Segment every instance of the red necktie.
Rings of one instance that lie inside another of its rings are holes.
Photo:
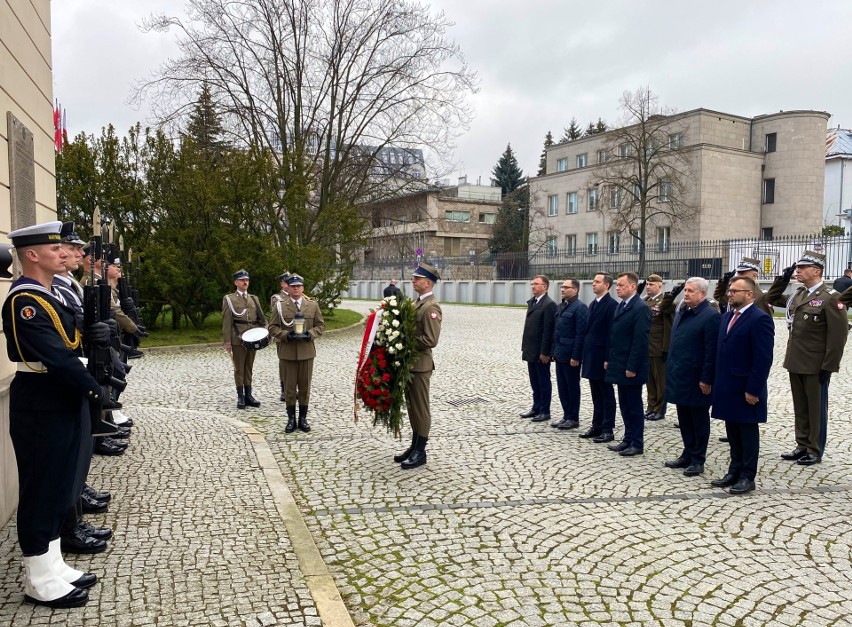
[[[733,316],[727,328],[727,332],[725,333],[730,333],[731,329],[734,325],[738,318],[741,312],[738,310],[736,311],[735,311]]]

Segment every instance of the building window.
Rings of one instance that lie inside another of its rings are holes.
[[[619,252],[620,244],[620,233],[613,231],[608,232],[608,254],[616,254]]]
[[[616,187],[612,187],[610,190],[610,209],[619,209],[621,202],[621,188]]]
[[[587,167],[588,163],[588,158],[586,153],[584,153],[576,156],[577,168],[583,168]]]
[[[587,211],[591,212],[597,210],[598,206],[598,192],[597,188],[589,188],[588,191],[588,204]]]
[[[770,204],[774,203],[775,189],[775,178],[763,179],[763,204]]]
[[[496,214],[490,213],[480,213],[478,219],[480,224],[494,224],[496,219]]]
[[[661,252],[665,252],[669,250],[670,246],[670,227],[666,226],[667,227],[657,227],[657,249]]]
[[[634,204],[639,204],[641,201],[641,187],[638,183],[634,184],[633,191],[633,200]]]
[[[672,183],[669,181],[660,181],[660,187],[659,198],[660,202],[670,202],[672,193]]]
[[[547,237],[545,242],[546,248],[546,254],[549,256],[555,256],[557,251],[557,236],[553,235]]]
[[[609,151],[605,149],[602,149],[598,151],[598,163],[605,163],[609,161],[610,155]]]
[[[776,152],[777,133],[767,133],[765,136],[765,153]]]
[[[631,252],[638,254],[641,249],[641,241],[638,229],[630,229],[631,241]]]
[[[554,216],[558,215],[558,195],[549,195],[548,198],[548,216]]]
[[[625,143],[618,146],[618,153],[621,158],[629,157],[633,155],[633,149],[632,145],[628,143]]]
[[[445,214],[446,221],[451,222],[457,222],[470,223],[470,211],[446,211]]]
[[[596,255],[598,252],[598,238],[597,233],[587,233],[586,238],[587,255]]]
[[[571,234],[565,236],[565,250],[567,254],[572,256],[576,254],[577,238],[575,234]]]
[[[557,172],[563,172],[568,170],[568,160],[567,158],[557,159]]]
[[[683,133],[674,133],[668,135],[668,148],[672,150],[676,150],[683,147]]]
[[[576,214],[578,211],[578,196],[577,192],[569,192],[566,196],[566,214]]]
[[[463,253],[462,238],[452,237],[446,237],[444,243],[444,255],[449,257],[452,256],[461,256]]]
[[[773,227],[765,227],[763,228],[762,229],[762,239],[765,240],[772,240],[773,238]]]

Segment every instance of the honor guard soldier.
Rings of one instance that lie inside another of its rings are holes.
[[[271,312],[275,310],[277,302],[289,297],[289,286],[287,282],[290,276],[290,272],[286,271],[279,276],[279,280],[281,289],[278,293],[272,295],[270,304],[271,308]],[[281,389],[280,398],[280,402],[285,402],[286,398],[285,389],[284,364],[283,360],[279,360],[279,376]],[[280,341],[275,339],[276,344]]]
[[[769,300],[773,305],[784,306],[784,292],[795,271],[798,282],[803,285],[786,299],[786,316],[789,332],[784,364],[789,373],[794,410],[796,447],[793,451],[781,455],[782,459],[796,461],[801,465],[811,465],[821,462],[826,442],[828,390],[831,373],[838,371],[847,337],[847,311],[837,292],[823,282],[822,275],[825,265],[825,255],[812,251],[805,251],[796,264],[786,269],[774,282],[768,293]]]
[[[430,396],[430,381],[434,366],[432,351],[437,345],[439,340],[442,320],[442,312],[439,304],[433,293],[433,287],[440,279],[437,269],[430,264],[421,263],[413,273],[411,280],[414,291],[418,294],[414,307],[416,314],[416,331],[415,338],[418,357],[411,369],[412,377],[405,390],[406,405],[412,430],[412,444],[407,450],[393,458],[404,469],[411,469],[425,464],[427,460],[425,451],[431,427]]]
[[[303,294],[304,289],[303,278],[296,273],[288,277],[289,297],[278,301],[272,311],[269,328],[271,336],[278,341],[278,356],[283,368],[279,364],[279,370],[284,373],[282,382],[285,386],[285,395],[288,418],[285,433],[292,433],[296,427],[296,405],[298,401],[298,428],[307,434],[311,429],[307,420],[314,359],[316,355],[315,339],[324,333],[325,327],[323,318],[319,307],[315,301],[307,299]]]
[[[60,549],[60,530],[68,509],[79,496],[73,492],[82,438],[91,436],[89,403],[100,403],[104,392],[77,356],[82,337],[76,325],[74,310],[65,304],[51,287],[54,275],[64,271],[66,254],[61,245],[59,221],[18,229],[8,234],[22,267],[22,276],[13,283],[2,308],[2,317],[9,360],[17,363],[17,372],[11,384],[9,408],[10,434],[17,461],[19,480],[19,501],[17,513],[18,540],[23,554],[25,602],[56,608],[78,607],[88,601],[87,589],[96,583],[96,576],[70,568],[63,560]],[[96,324],[86,331],[89,341],[108,342],[109,332],[104,324]]]
[[[755,283],[754,305],[772,316],[774,311],[773,307],[768,301],[767,296],[756,283],[760,272],[760,260],[749,257],[743,257],[741,261],[737,267],[724,274],[718,282],[714,291],[714,300],[718,302],[721,312],[726,311],[728,300],[727,292],[728,286],[732,278],[742,276],[752,279]]]
[[[248,293],[250,277],[246,270],[240,269],[233,276],[236,291],[223,297],[222,313],[224,349],[231,355],[234,369],[234,376],[237,393],[237,409],[244,409],[248,406],[259,407],[261,403],[252,396],[252,376],[255,351],[245,348],[242,343],[242,334],[253,327],[266,327],[266,320],[257,297]]]
[[[666,359],[669,349],[670,338],[675,309],[674,302],[676,294],[663,292],[663,278],[657,274],[652,274],[647,277],[644,300],[652,314],[651,328],[649,336],[649,357],[650,361],[648,381],[646,385],[647,395],[647,409],[644,419],[653,421],[665,418]]]

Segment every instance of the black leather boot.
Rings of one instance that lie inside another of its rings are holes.
[[[286,402],[285,390],[285,386],[283,380],[281,383],[281,388],[280,401],[282,402]]]
[[[299,405],[299,413],[298,428],[303,432],[307,433],[311,431],[311,427],[308,425],[307,419],[308,405]]]
[[[417,435],[414,449],[409,457],[401,463],[401,468],[406,469],[411,469],[425,464],[427,460],[425,450],[428,438]]]
[[[241,386],[237,386],[237,394],[238,398],[237,403],[237,409],[246,409],[246,402],[244,394],[244,388]]]
[[[248,406],[255,407],[260,407],[261,403],[255,399],[252,395],[252,386],[244,386],[244,390],[245,402]]]
[[[416,434],[413,432],[412,437],[411,445],[403,452],[394,456],[393,459],[395,463],[400,463],[406,460],[411,454],[413,452],[416,439]]]
[[[296,426],[296,406],[287,406],[288,421],[285,429],[285,433],[291,433],[295,430]]]

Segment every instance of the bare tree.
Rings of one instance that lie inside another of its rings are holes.
[[[598,209],[608,214],[614,229],[638,240],[639,257],[638,272],[643,275],[650,228],[659,227],[675,227],[692,222],[701,209],[694,200],[692,165],[684,140],[687,129],[673,111],[661,109],[656,95],[647,86],[632,92],[625,92],[619,102],[623,117],[618,128],[608,132],[604,147],[606,160],[592,183],[600,187],[602,196]]]
[[[188,0],[187,20],[163,15],[152,17],[145,26],[155,31],[177,30],[181,56],[164,64],[151,79],[138,86],[135,97],[152,99],[163,122],[183,117],[204,84],[223,113],[223,125],[232,133],[231,144],[265,152],[275,163],[280,202],[270,207],[269,224],[282,246],[310,247],[311,254],[332,254],[338,262],[350,258],[363,240],[367,226],[357,204],[389,196],[421,180],[422,163],[416,163],[418,154],[449,155],[456,132],[468,125],[471,114],[465,98],[475,90],[475,75],[470,71],[457,45],[445,38],[449,23],[443,13],[433,17],[426,6],[405,0]]]

